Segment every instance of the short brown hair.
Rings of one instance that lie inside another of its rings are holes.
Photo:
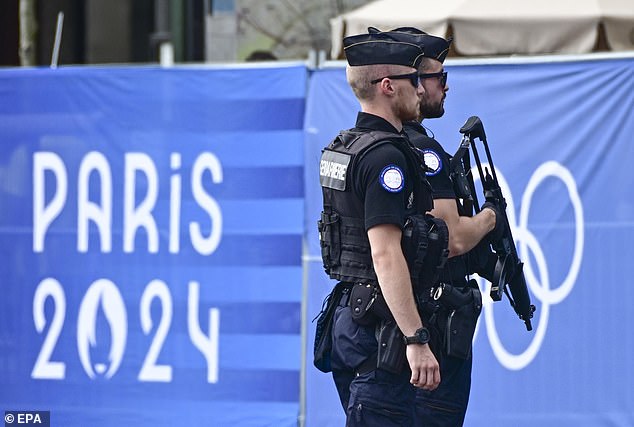
[[[354,66],[347,65],[346,72],[347,81],[358,100],[363,101],[372,101],[376,93],[375,89],[376,85],[371,83],[373,80],[396,74],[405,74],[412,69],[401,65],[381,64],[376,65]]]

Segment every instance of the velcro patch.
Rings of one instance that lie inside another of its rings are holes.
[[[423,150],[423,157],[425,164],[427,168],[426,175],[431,176],[437,175],[441,171],[442,167],[442,162],[440,157],[435,151],[429,150]]]
[[[380,175],[379,180],[381,184],[387,191],[395,193],[401,191],[404,187],[404,175],[400,168],[394,165],[388,165],[382,170]]]
[[[324,150],[320,162],[320,183],[322,187],[331,188],[336,190],[345,191],[346,187],[346,176],[348,167],[350,163],[351,157],[350,155],[328,150]]]

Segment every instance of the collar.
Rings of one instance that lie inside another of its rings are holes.
[[[356,128],[374,130],[389,132],[397,134],[401,134],[395,127],[382,117],[372,114],[360,111],[358,114],[355,126]]]
[[[413,121],[409,121],[411,122],[407,122],[403,123],[403,127],[404,129],[407,127],[415,130],[425,135],[426,136],[428,136],[427,132],[422,123],[417,122]]]

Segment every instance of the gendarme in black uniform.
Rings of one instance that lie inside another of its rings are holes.
[[[403,123],[403,129],[412,144],[419,152],[424,161],[427,168],[426,177],[432,188],[433,199],[451,199],[456,201],[458,211],[461,216],[468,215],[458,201],[450,174],[451,155],[446,152],[438,141],[428,135],[425,129],[421,124],[413,122]],[[448,259],[445,267],[440,275],[440,280],[454,286],[459,287],[467,285],[466,276],[473,272],[469,265],[469,257],[466,255],[456,256]]]
[[[405,136],[386,119],[366,112],[360,112],[354,128],[342,132],[323,150],[320,162],[320,179],[324,205],[318,225],[324,268],[329,277],[339,281],[329,296],[316,325],[314,363],[319,370],[332,373],[346,417],[347,427],[384,427],[414,425],[416,388],[412,385],[409,355],[429,371],[423,381],[429,386],[438,384],[439,366],[429,347],[429,331],[420,326],[413,336],[404,337],[383,298],[374,267],[367,230],[381,227],[391,232],[386,234],[382,228],[378,235],[388,240],[377,242],[378,247],[391,249],[396,235],[389,227],[393,225],[403,230],[399,248],[409,270],[400,272],[392,265],[386,269],[399,275],[399,281],[408,272],[414,286],[430,276],[424,273],[429,266],[436,268],[446,251],[446,225],[440,220],[428,219],[424,214],[432,208],[431,190],[426,180],[421,162]],[[364,110],[374,102],[378,108],[392,108],[399,102],[406,102],[413,108],[414,97],[419,95],[420,84],[416,71],[424,55],[424,49],[416,43],[396,40],[389,34],[368,34],[347,36],[343,41],[351,85]],[[416,90],[395,91],[391,97],[388,90],[393,90],[386,80],[408,79]],[[382,71],[397,73],[396,67],[381,66],[401,66],[402,74],[380,76]],[[410,295],[402,295],[402,283],[398,283],[399,297],[407,299]],[[390,116],[400,121],[404,118],[389,112]],[[370,73],[377,74],[372,81],[366,81]],[[413,304],[408,307],[408,316],[412,317]],[[351,67],[378,66],[373,68],[355,69]],[[407,351],[406,343],[417,346]],[[389,254],[391,258],[398,259],[400,254]],[[427,245],[432,240],[439,242]]]
[[[431,192],[418,157],[403,134],[399,133],[391,124],[382,118],[368,113],[359,112],[355,128],[343,132],[324,150],[320,164],[320,177],[324,200],[324,211],[321,218],[320,231],[325,268],[330,277],[341,281],[339,285],[350,287],[359,282],[378,285],[372,262],[367,230],[376,225],[391,224],[403,228],[407,218],[416,214],[423,214],[433,207]],[[362,325],[353,319],[348,295],[344,295],[344,300],[336,310],[333,321],[331,367],[342,405],[350,417],[360,404],[383,410],[393,404],[395,408],[412,410],[415,391],[408,381],[409,374],[403,352],[403,368],[396,374],[377,369],[375,359],[368,369],[361,367],[377,353],[378,343],[376,335],[378,322]],[[375,389],[367,384],[359,389],[360,397],[355,394],[356,387],[353,381],[364,382],[364,376],[371,376],[370,382],[378,381],[384,385]],[[364,418],[358,425],[388,425],[396,420]],[[387,383],[392,384],[393,396],[386,397],[384,388]]]

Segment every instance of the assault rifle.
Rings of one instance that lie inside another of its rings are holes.
[[[457,193],[466,202],[464,206],[471,212],[471,205],[477,214],[480,210],[470,165],[469,147],[472,150],[482,185],[485,199],[489,203],[493,204],[499,216],[495,221],[503,221],[503,236],[491,244],[497,258],[492,276],[490,296],[495,301],[501,301],[503,292],[507,295],[512,307],[525,324],[528,331],[532,330],[531,319],[536,308],[531,303],[523,270],[523,262],[519,259],[506,212],[507,205],[498,182],[482,122],[477,116],[471,116],[459,130],[463,135],[460,146],[450,165]],[[475,143],[476,138],[480,139],[484,147],[489,165],[483,169]]]

